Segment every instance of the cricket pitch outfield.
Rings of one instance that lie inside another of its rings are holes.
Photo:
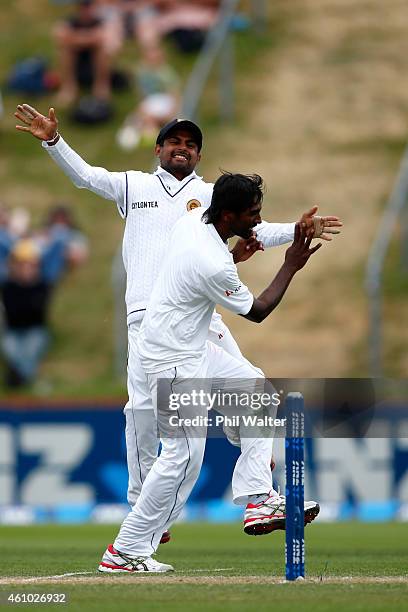
[[[176,525],[172,531],[173,540],[159,549],[158,560],[174,564],[175,574],[127,575],[105,575],[97,573],[96,568],[106,545],[113,541],[117,527],[92,525],[58,526],[0,527],[1,560],[0,565],[0,607],[4,607],[9,593],[66,593],[68,610],[130,610],[206,611],[277,610],[284,612],[299,604],[301,611],[345,610],[405,610],[408,596],[408,524],[400,523],[361,524],[354,523],[321,524],[317,523],[306,527],[306,582],[289,584],[284,582],[284,531],[258,537],[246,536],[239,524],[213,525],[202,523]],[[59,609],[62,604],[27,604],[30,609]]]

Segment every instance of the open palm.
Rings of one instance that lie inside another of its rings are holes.
[[[31,106],[27,104],[18,105],[15,114],[14,112],[15,117],[25,124],[24,126],[20,125],[16,125],[16,129],[22,131],[29,132],[35,137],[41,140],[51,140],[56,136],[58,125],[58,121],[53,108],[49,109],[48,117],[44,116]]]

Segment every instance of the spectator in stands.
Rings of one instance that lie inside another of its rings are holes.
[[[139,143],[148,146],[154,145],[157,133],[164,124],[177,114],[179,103],[179,92],[180,80],[176,72],[166,61],[165,55],[161,45],[157,43],[142,50],[142,59],[137,69],[137,82],[142,98],[135,110],[130,114],[117,134],[117,141],[120,146],[127,150],[137,147]]]
[[[21,207],[16,208],[10,211],[4,206],[0,204],[0,283],[7,277],[7,260],[12,248],[16,241],[26,235],[28,231],[30,223],[30,216],[27,210]]]
[[[80,265],[88,258],[88,242],[85,236],[78,228],[75,222],[72,212],[68,206],[64,204],[58,204],[52,207],[48,213],[44,227],[35,236],[35,240],[41,251],[41,267],[43,277],[49,282],[56,283],[67,270]]]
[[[99,0],[100,10],[100,14],[105,16],[110,20],[115,20],[119,26],[121,42],[126,38],[131,39],[135,38],[138,42],[141,48],[157,43],[160,36],[156,29],[154,19],[158,13],[154,6],[154,1],[150,0]]]
[[[14,238],[10,232],[9,223],[10,215],[8,209],[4,205],[0,204],[0,283],[6,278],[7,272],[7,259],[13,244]]]
[[[78,229],[68,205],[58,204],[49,210],[44,228],[38,232],[28,235],[27,219],[22,208],[10,212],[5,207],[0,207],[0,288],[4,322],[1,348],[6,364],[6,384],[11,387],[16,387],[29,384],[35,379],[39,364],[49,344],[48,318],[48,308],[53,288],[67,270],[82,264],[86,260],[88,253],[87,239]],[[13,216],[17,221],[12,224]]]
[[[219,16],[220,0],[154,0],[154,5],[159,12],[155,26],[162,37],[168,36],[173,40],[180,51],[185,52],[191,52],[198,51],[201,47],[205,39],[207,33],[215,24]]]
[[[37,372],[39,364],[46,351],[49,341],[48,321],[47,317],[52,285],[41,277],[40,264],[40,252],[34,241],[30,239],[21,239],[13,246],[8,262],[8,275],[1,284],[1,295],[4,311],[4,326],[1,346],[6,365],[6,385],[10,387],[19,387],[33,382]]]
[[[19,206],[11,210],[8,221],[8,228],[11,235],[16,240],[25,236],[29,233],[31,221],[31,216],[29,211],[23,207]]]
[[[86,237],[79,229],[69,206],[61,203],[56,205],[49,210],[43,227],[39,230],[33,232],[30,227],[30,216],[27,210],[20,207],[10,210],[0,204],[0,283],[7,277],[8,263],[8,258],[15,243],[22,238],[29,237],[34,241],[40,253],[42,274],[47,281],[54,283],[58,281],[67,270],[78,266],[85,262],[88,256],[88,242]]]
[[[75,14],[56,26],[54,34],[59,54],[61,85],[59,93],[59,102],[67,105],[72,103],[76,100],[81,85],[92,87],[92,95],[96,98],[102,100],[109,100],[111,93],[111,74],[112,56],[117,50],[113,36],[112,36],[114,24],[100,16],[97,0],[77,0]]]

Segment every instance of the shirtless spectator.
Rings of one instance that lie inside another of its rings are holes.
[[[154,5],[154,0],[98,0],[100,7],[100,14],[107,18],[108,21],[116,21],[116,26],[121,42],[126,38],[131,39],[135,38],[142,49],[148,46],[155,44],[159,41],[160,35],[156,28],[155,19],[158,13]]]
[[[156,18],[156,27],[162,37],[169,36],[175,43],[181,52],[185,52],[198,51],[201,47],[207,33],[215,24],[219,16],[220,0],[154,0],[154,4],[160,15]]]
[[[74,15],[57,25],[54,34],[58,49],[61,79],[61,87],[58,95],[60,104],[69,105],[76,100],[81,85],[92,87],[92,95],[96,98],[103,100],[109,99],[111,94],[111,67],[113,54],[117,51],[112,34],[112,21],[103,18],[100,14],[100,8],[95,0],[77,0],[76,5],[76,11]]]

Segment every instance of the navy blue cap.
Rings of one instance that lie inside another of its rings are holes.
[[[164,141],[170,132],[175,128],[184,128],[189,131],[193,135],[193,139],[196,143],[200,152],[202,147],[203,137],[201,130],[195,123],[189,120],[185,119],[180,119],[176,118],[162,127],[158,135],[156,140],[156,144],[163,145]]]

